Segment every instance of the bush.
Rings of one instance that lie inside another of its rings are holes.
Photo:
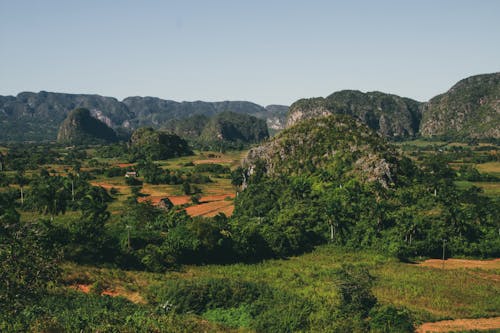
[[[230,169],[229,167],[214,163],[207,163],[205,164],[198,164],[194,167],[195,172],[207,172],[217,174],[228,174],[230,173]]]
[[[338,274],[339,279],[338,284],[340,303],[340,311],[350,315],[361,315],[361,317],[366,317],[373,306],[376,304],[377,300],[371,291],[373,279],[366,268],[353,266],[354,265],[343,265]]]
[[[370,314],[371,319],[370,322],[370,331],[378,333],[409,333],[414,332],[414,328],[413,321],[409,312],[405,309],[399,309],[392,306],[382,306],[373,308]]]
[[[172,280],[167,282],[159,288],[155,286],[150,289],[148,296],[153,302],[162,303],[168,301],[173,304],[175,311],[179,313],[193,312],[199,314],[201,314],[210,309],[215,309],[219,308],[223,309],[236,308],[243,304],[251,304],[264,294],[270,292],[268,288],[254,283],[224,279],[212,279],[186,280]]]

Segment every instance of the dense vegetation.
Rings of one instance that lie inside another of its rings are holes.
[[[269,137],[266,121],[249,115],[230,112],[223,112],[210,117],[199,115],[183,119],[176,119],[166,124],[165,128],[170,130],[189,141],[196,149],[211,150],[225,150],[231,148],[243,148],[249,144],[260,142]]]
[[[145,159],[158,160],[187,155],[192,154],[192,152],[185,140],[174,134],[154,130],[151,128],[140,128],[133,133],[130,139],[130,145],[131,153],[134,159]]]
[[[462,80],[456,84],[447,92],[434,97],[430,101],[423,103],[394,95],[377,92],[371,92],[363,93],[359,91],[345,90],[334,93],[325,98],[318,98],[300,99],[290,107],[286,126],[290,126],[301,120],[331,114],[347,114],[357,118],[386,137],[398,140],[412,138],[418,136],[444,139],[449,140],[496,139],[500,138],[500,120],[498,103],[500,96],[500,73],[494,73],[473,76]]]
[[[328,114],[341,114],[353,116],[365,123],[372,129],[387,137],[403,139],[416,136],[419,130],[421,114],[421,103],[408,98],[404,98],[394,95],[377,92],[373,92],[363,93],[359,91],[343,90],[332,94],[325,98],[320,98],[302,99],[294,103],[290,108],[288,117],[287,126],[291,126],[299,121]]]
[[[466,190],[459,190],[454,184],[455,172],[437,156],[432,156],[419,168],[410,159],[398,156],[377,137],[369,134],[368,130],[350,118],[331,116],[317,120],[305,121],[277,136],[272,142],[249,153],[247,164],[247,188],[237,197],[235,215],[236,224],[254,232],[263,245],[256,246],[253,251],[267,248],[276,255],[287,255],[300,252],[327,240],[353,248],[374,247],[404,258],[419,256],[438,256],[445,241],[450,255],[498,256],[500,247],[497,232],[498,201],[482,196],[479,189],[472,187]]]

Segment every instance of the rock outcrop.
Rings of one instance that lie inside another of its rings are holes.
[[[115,132],[103,122],[93,117],[88,109],[83,108],[79,108],[72,111],[62,123],[59,129],[57,137],[57,141],[61,143],[76,145],[112,142],[117,141],[117,136]]]

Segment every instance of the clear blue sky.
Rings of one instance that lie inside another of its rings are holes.
[[[75,93],[96,93],[121,99],[127,96],[152,96],[177,100],[248,100],[263,104],[289,104],[301,97],[324,96],[341,89],[377,90],[401,95],[424,101],[437,94],[445,91],[458,80],[474,74],[500,71],[500,1],[494,0],[337,1],[303,0],[181,0],[177,1],[129,0],[0,0],[0,95],[16,94],[22,91],[51,91]]]

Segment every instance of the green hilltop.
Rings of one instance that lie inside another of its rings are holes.
[[[387,137],[396,138],[405,138],[417,136],[421,116],[420,111],[421,103],[410,99],[380,92],[371,92],[365,93],[354,90],[343,90],[332,94],[325,98],[321,98],[302,99],[292,104],[288,115],[287,126],[291,126],[301,120],[331,114],[340,114],[352,116],[364,122],[372,129]]]
[[[445,93],[432,98],[429,102],[424,105],[421,127],[421,135],[427,137],[442,137],[452,139],[475,138],[500,138],[500,73],[495,73],[473,76],[462,80],[453,86],[450,90]]]

